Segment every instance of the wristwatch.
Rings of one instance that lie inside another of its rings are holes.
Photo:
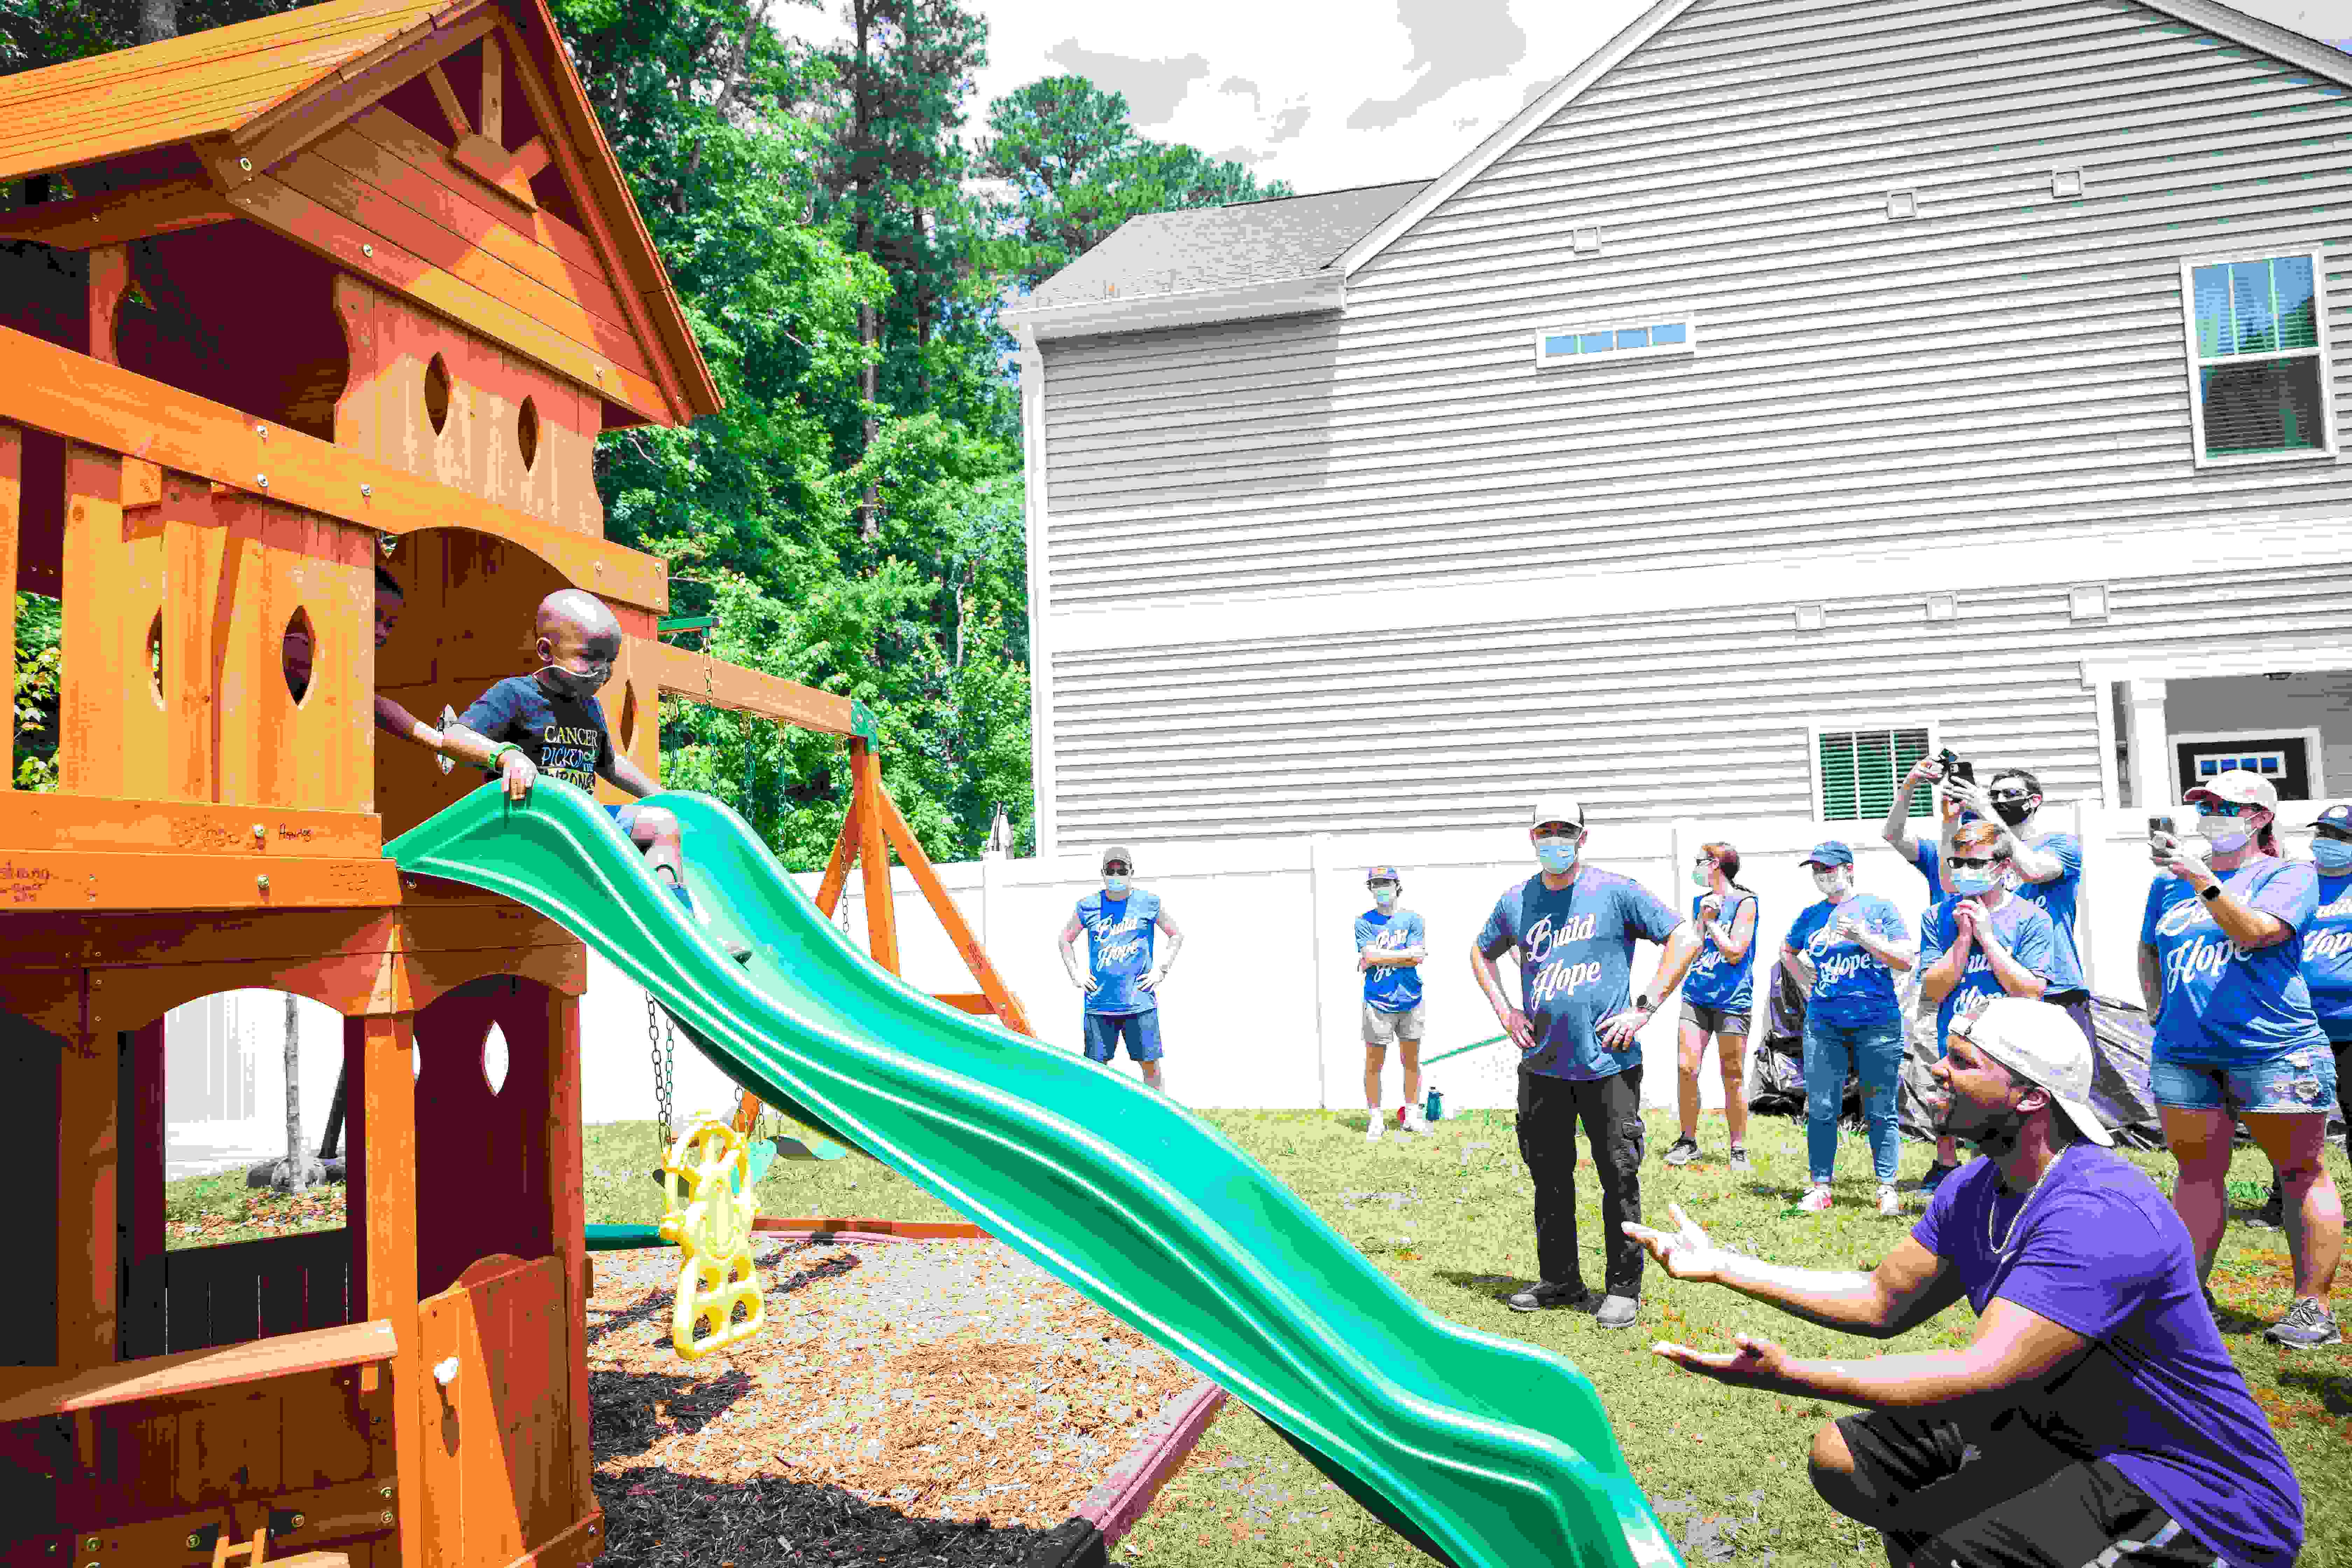
[[[2200,890],[2199,897],[2205,901],[2210,902],[2218,900],[2223,890],[2222,886],[2217,882]]]
[[[1655,1006],[1646,993],[1637,995],[1634,1005],[1645,1013],[1654,1013]]]

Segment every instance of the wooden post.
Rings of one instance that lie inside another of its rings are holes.
[[[14,673],[16,641],[15,591],[17,585],[19,545],[22,519],[23,443],[21,431],[13,426],[0,423],[0,669]],[[13,712],[10,722],[0,726],[0,789],[13,789],[16,769],[13,748]]]
[[[858,789],[854,781],[850,805],[814,900],[821,912],[829,920],[833,917],[845,889],[849,872],[857,857],[860,834]]]
[[[551,987],[547,992],[548,1100],[545,1142],[554,1250],[564,1258],[568,1309],[564,1331],[567,1429],[569,1496],[567,1520],[593,1505],[593,1462],[589,1431],[590,1408],[583,1334],[590,1285],[585,1231],[586,1218],[579,998]]]
[[[61,1371],[80,1371],[116,1361],[119,1261],[119,1044],[112,1030],[77,1036],[60,1057],[58,1121],[57,1365]]]
[[[120,364],[116,341],[118,312],[132,279],[127,245],[120,243],[93,247],[88,253],[88,352],[89,356],[109,364]]]
[[[419,1494],[424,1461],[419,1342],[415,1095],[411,1057],[414,1040],[413,1014],[346,1019],[346,1048],[359,1091],[358,1138],[352,1152],[362,1162],[365,1318],[389,1320],[399,1349],[388,1364],[392,1384],[385,1405],[393,1413],[398,1560],[405,1564],[425,1564],[425,1499]]]
[[[931,906],[991,1005],[1010,1026],[1022,1034],[1034,1036],[1021,1005],[1002,980],[893,800],[877,780],[873,803],[879,807],[886,833]]]
[[[850,743],[856,787],[862,887],[866,904],[869,956],[894,974],[901,973],[881,802],[887,797],[883,794],[878,755],[864,738],[852,736]]]
[[[124,1288],[118,1330],[118,1353],[124,1360],[164,1353],[162,1281],[166,1237],[163,1206],[167,1171],[164,1087],[166,1024],[160,1018],[129,1036],[129,1049],[122,1052],[120,1101],[126,1129],[118,1169],[119,1246]]]

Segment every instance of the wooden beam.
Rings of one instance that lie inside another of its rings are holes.
[[[100,1367],[59,1379],[49,1369],[39,1369],[48,1382],[12,1388],[0,1401],[0,1425],[30,1418],[67,1415],[138,1401],[168,1398],[389,1359],[398,1349],[392,1322],[379,1320]]]
[[[79,850],[227,853],[330,858],[363,858],[381,852],[381,818],[373,814],[316,811],[125,799],[28,792],[14,798],[0,820],[0,851],[65,853]]]
[[[80,250],[226,221],[237,215],[205,181],[174,180],[0,213],[0,240],[32,240],[61,249]]]
[[[127,247],[118,242],[94,247],[88,258],[88,352],[90,356],[110,364],[120,364],[116,343],[118,311],[132,280]]]
[[[0,382],[0,421],[14,421],[111,451],[125,453],[247,493],[261,495],[362,527],[396,535],[452,525],[503,538],[540,556],[572,584],[604,597],[658,613],[668,606],[665,564],[658,559],[554,525],[282,426],[268,426],[266,437],[244,413],[0,326],[0,360],[10,371]]]
[[[553,155],[544,136],[536,136],[513,153],[514,167],[520,172],[526,182],[545,169]]]
[[[884,825],[887,797],[882,787],[878,753],[864,738],[853,737],[850,743],[860,837],[859,859],[866,916],[869,957],[894,974],[901,973]]]
[[[471,0],[437,18],[433,26],[417,27],[229,133],[230,153],[209,161],[215,176],[228,190],[251,179],[348,121],[420,73],[425,67],[446,58],[475,40],[491,36],[498,24],[499,7],[488,0]]]
[[[20,532],[22,524],[23,435],[15,426],[0,422],[0,669],[16,670],[16,591],[18,585]],[[0,790],[14,790],[16,763],[13,749],[15,722],[0,727]]]
[[[499,193],[502,196],[527,209],[537,209],[539,203],[530,185],[529,177],[521,173],[515,156],[485,137],[477,135],[460,139],[450,153],[452,161]]]
[[[504,64],[502,42],[498,33],[493,31],[484,37],[482,43],[478,127],[479,135],[503,151]]]
[[[415,1043],[412,1017],[403,1016],[346,1020],[346,1069],[358,1108],[351,1146],[355,1168],[346,1173],[352,1230],[362,1253],[352,1287],[355,1309],[389,1321],[401,1348],[391,1359],[392,1434],[402,1502],[397,1509],[399,1563],[425,1563],[425,1500],[410,1494],[420,1485],[425,1467],[425,1368],[419,1353],[420,1340],[415,1080],[410,1064]]]
[[[878,778],[875,778],[873,801],[880,809],[884,830],[943,926],[992,1009],[1017,1032],[1034,1037],[1021,1004],[1003,983],[901,813]]]
[[[65,1373],[110,1367],[116,1362],[119,1256],[119,1059],[113,1033],[79,1034],[60,1055],[58,1077],[58,1197],[57,1235],[50,1242],[57,1255],[56,1367]]]
[[[425,78],[450,128],[453,138],[461,139],[474,133],[474,128],[440,64],[436,62],[426,69]]]
[[[650,674],[660,692],[722,709],[784,721],[801,729],[845,736],[853,733],[853,700],[692,653],[652,639],[639,639],[632,645],[637,668]]]
[[[856,858],[860,837],[859,811],[856,792],[853,786],[851,802],[814,900],[818,909],[828,920],[833,917],[846,884],[848,874]]]

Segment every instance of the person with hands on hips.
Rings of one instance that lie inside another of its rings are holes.
[[[1670,1167],[1688,1164],[1699,1152],[1696,1136],[1699,1108],[1699,1070],[1710,1035],[1717,1042],[1729,1142],[1728,1163],[1733,1172],[1751,1169],[1746,1144],[1747,1115],[1743,1073],[1752,1008],[1752,973],[1759,906],[1755,894],[1737,882],[1742,860],[1733,844],[1704,843],[1691,874],[1699,893],[1694,900],[1693,917],[1701,949],[1685,985],[1677,1043],[1678,1138],[1662,1158]]]
[[[1107,1065],[1114,1059],[1122,1038],[1149,1088],[1165,1092],[1157,993],[1180,952],[1183,938],[1156,894],[1131,886],[1134,855],[1127,847],[1115,845],[1105,848],[1099,860],[1103,887],[1079,900],[1059,939],[1065,971],[1084,996],[1085,1054],[1090,1061]],[[1087,961],[1081,968],[1072,945],[1082,933],[1087,941]],[[1168,937],[1166,950],[1155,958],[1155,933]]]
[[[1367,886],[1375,904],[1353,921],[1358,969],[1363,975],[1362,1024],[1365,1047],[1364,1088],[1368,1110],[1366,1141],[1377,1142],[1382,1134],[1381,1084],[1387,1047],[1392,1040],[1399,1046],[1404,1099],[1402,1126],[1406,1132],[1426,1134],[1431,1131],[1420,1100],[1422,1089],[1419,1050],[1423,1033],[1423,986],[1418,966],[1427,956],[1425,928],[1420,914],[1400,908],[1402,879],[1393,866],[1374,866],[1367,871]]]
[[[1743,1332],[1728,1352],[1658,1343],[1659,1356],[1724,1384],[1862,1407],[1816,1430],[1811,1452],[1811,1483],[1831,1508],[1884,1534],[1891,1563],[1959,1568],[2072,1568],[2127,1561],[2137,1568],[2290,1568],[2304,1542],[2304,1503],[2297,1479],[2204,1305],[2189,1237],[2153,1182],[2110,1150],[2111,1137],[2090,1105],[2091,1048],[2061,1010],[2040,1001],[2000,996],[1954,1025],[1948,1055],[1933,1068],[1940,1124],[1986,1154],[1941,1188],[1914,1229],[1868,1275],[1786,1268],[1723,1249],[1676,1207],[1675,1232],[1628,1227],[1675,1279],[1719,1284],[1817,1325],[1882,1340],[1907,1332],[1965,1297],[1979,1319],[1969,1344],[1860,1359],[1801,1360],[1772,1341]]]
[[[1810,1214],[1830,1209],[1840,1118],[1848,1071],[1859,1073],[1881,1215],[1898,1215],[1902,1205],[1894,1186],[1899,1153],[1895,1097],[1904,1047],[1901,1014],[1892,976],[1914,964],[1909,931],[1898,911],[1884,898],[1855,893],[1853,851],[1844,843],[1827,840],[1804,857],[1822,900],[1802,910],[1783,941],[1781,962],[1807,994],[1803,1045],[1810,1185],[1799,1206]]]
[[[1529,835],[1540,872],[1503,893],[1471,950],[1473,974],[1508,1037],[1520,1047],[1517,1138],[1532,1181],[1539,1280],[1506,1300],[1515,1310],[1572,1307],[1594,1310],[1602,1328],[1629,1327],[1636,1320],[1643,1253],[1622,1226],[1641,1217],[1640,1174],[1644,1150],[1638,1032],[1681,982],[1696,955],[1698,937],[1668,906],[1628,878],[1590,866],[1581,856],[1589,842],[1582,807],[1571,797],[1555,795],[1534,804]],[[1598,1299],[1583,1286],[1576,1228],[1577,1130],[1580,1121],[1601,1185],[1607,1290]],[[1632,994],[1630,967],[1633,944],[1643,939],[1664,946],[1657,966],[1640,995]],[[1513,952],[1520,971],[1522,1005],[1512,1006],[1503,992],[1495,961]]]
[[[1954,836],[1945,874],[1954,894],[1933,906],[1922,926],[1920,954],[1922,1001],[1936,1006],[1937,1055],[1941,1056],[1953,1017],[1974,999],[2001,994],[2042,999],[2081,988],[2071,949],[2062,945],[2053,920],[2042,907],[2010,890],[2007,835],[1990,820],[1980,818]],[[1938,1141],[1936,1161],[1921,1185],[1931,1194],[1959,1164],[1956,1142],[1947,1135]]]
[[[2172,1198],[2196,1249],[2200,1275],[2210,1273],[2222,1238],[2234,1123],[2242,1120],[2281,1178],[2295,1300],[2264,1337],[2284,1346],[2310,1348],[2340,1342],[2342,1336],[2327,1303],[2342,1248],[2343,1218],[2337,1190],[2323,1161],[2326,1121],[2336,1100],[2335,1065],[2303,971],[2303,946],[2318,908],[2318,880],[2313,864],[2283,859],[2277,837],[2275,788],[2254,773],[2231,769],[2185,792],[2210,858],[2192,854],[2174,835],[2151,833],[2150,852],[2158,872],[2148,891],[2139,949],[2140,979],[2152,1011],[2151,1086],[2179,1173]]]

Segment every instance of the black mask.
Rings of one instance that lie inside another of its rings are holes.
[[[1997,799],[1991,803],[1994,811],[2003,823],[2011,827],[2021,826],[2032,813],[2031,796],[2012,801]]]
[[[1996,1158],[2013,1151],[2027,1116],[2012,1106],[1989,1110],[1969,1102],[1947,1089],[1945,1104],[1937,1131],[1975,1145],[1980,1152]]]

